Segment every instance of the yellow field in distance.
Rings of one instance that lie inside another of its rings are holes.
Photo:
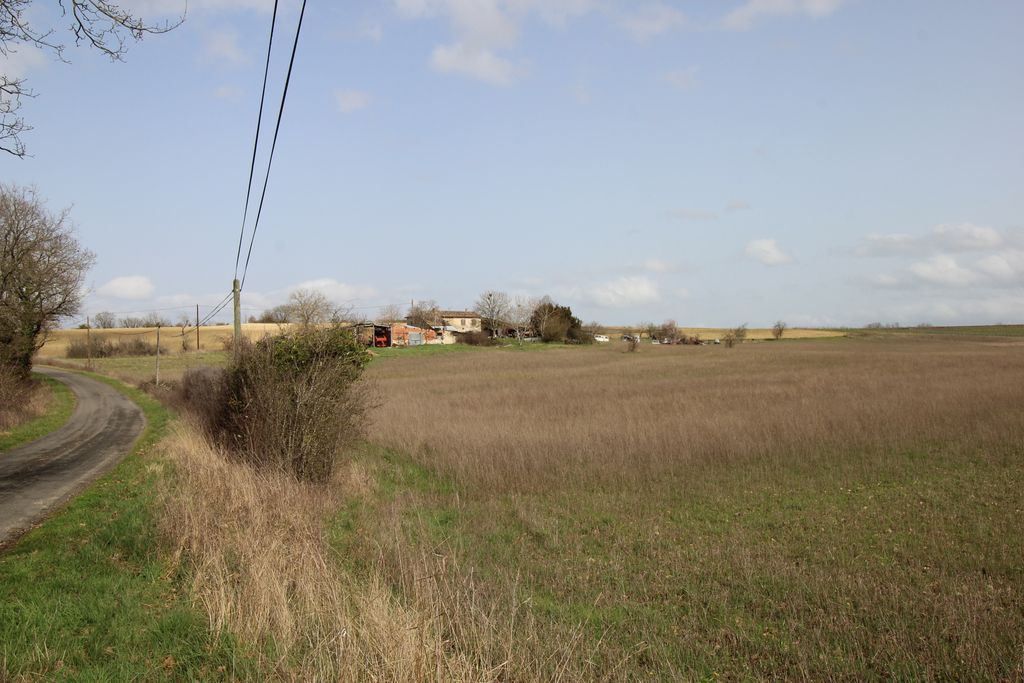
[[[88,330],[80,329],[63,329],[53,331],[49,334],[45,344],[38,353],[38,357],[61,358],[65,357],[68,345],[74,339],[85,339]],[[94,338],[115,341],[137,338],[155,344],[157,337],[157,328],[114,328],[112,329],[93,329],[91,332]],[[196,328],[186,328],[183,338],[181,327],[169,326],[160,329],[160,346],[169,351],[181,351],[183,339],[187,340],[188,350],[196,350]],[[200,350],[223,350],[227,341],[232,338],[232,326],[228,325],[201,326],[199,334]],[[268,335],[274,335],[288,326],[269,323],[247,323],[242,325],[243,335],[251,340],[256,340]]]

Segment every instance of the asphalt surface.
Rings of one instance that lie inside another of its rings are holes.
[[[110,470],[126,455],[145,426],[145,419],[141,410],[136,404],[109,385],[82,375],[53,368],[36,367],[35,371],[61,381],[70,388],[77,398],[76,407],[68,422],[59,429],[35,441],[0,454],[0,547],[10,543],[97,478]]]

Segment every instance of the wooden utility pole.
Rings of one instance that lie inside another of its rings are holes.
[[[158,323],[157,327],[156,344],[156,358],[155,381],[156,385],[159,385],[160,381],[160,326]]]
[[[90,318],[91,317],[87,316],[86,326],[87,336],[87,369],[91,371],[92,369],[92,362],[91,353],[92,349],[91,342],[91,327]]]
[[[239,352],[241,337],[241,320],[240,297],[240,285],[238,279],[233,279],[233,311],[234,327],[233,346],[235,359],[237,360]]]
[[[199,352],[200,350],[200,332],[199,325],[200,327],[199,312],[199,303],[196,306],[196,351]]]

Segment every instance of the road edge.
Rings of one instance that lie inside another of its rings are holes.
[[[143,428],[132,443],[127,452],[109,471],[94,479],[74,487],[40,519],[30,525],[16,531],[7,538],[0,541],[0,556],[13,548],[28,535],[64,512],[73,501],[102,482],[115,475],[125,460],[139,455],[149,446],[156,443],[166,432],[166,428],[174,415],[171,409],[155,398],[138,389],[113,378],[92,372],[63,367],[40,364],[40,367],[48,367],[85,376],[108,385],[129,399],[139,408],[143,418]]]

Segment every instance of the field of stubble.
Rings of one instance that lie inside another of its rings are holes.
[[[564,674],[615,679],[679,678],[1020,679],[1024,670],[1024,343],[1006,338],[878,335],[855,339],[746,344],[738,348],[643,346],[637,354],[612,346],[383,358],[370,365],[378,402],[364,465],[388,483],[346,519],[346,550],[375,549],[398,591],[415,589],[407,558],[411,548],[427,549],[472,579],[473,605],[487,603],[507,620],[516,661],[504,666],[527,677]]]

